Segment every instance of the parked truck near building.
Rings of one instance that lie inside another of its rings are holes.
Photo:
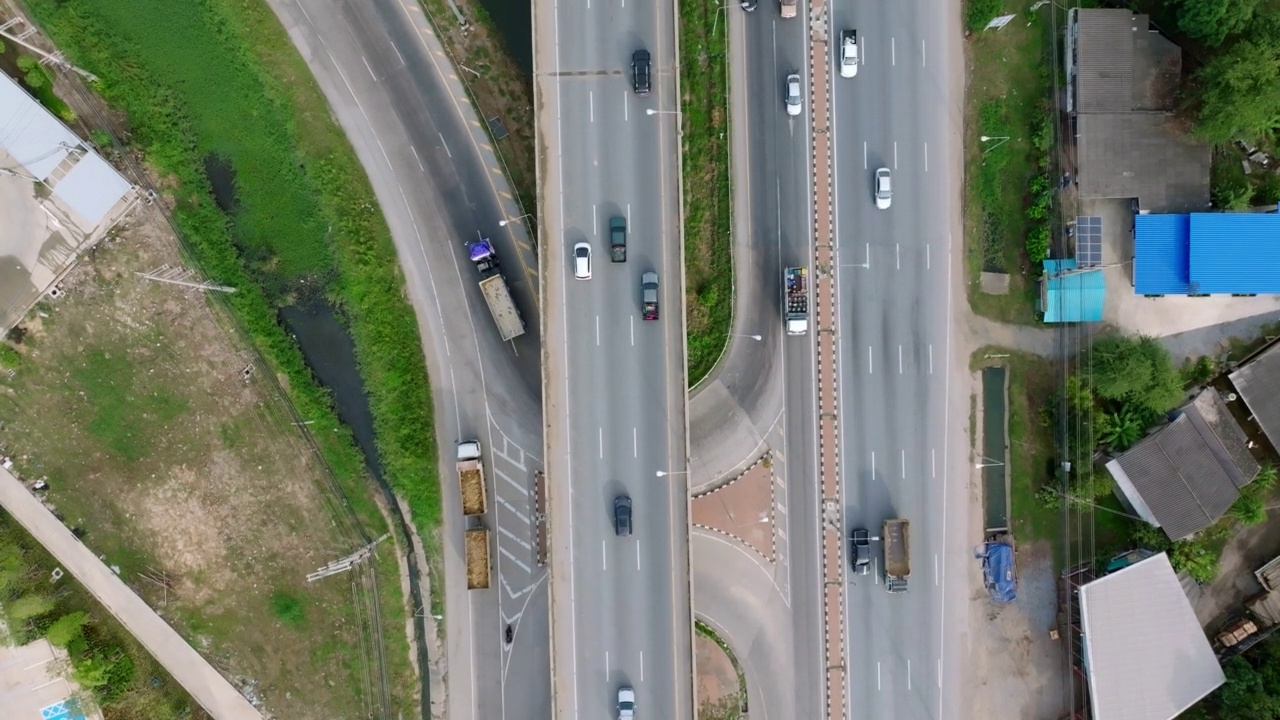
[[[797,0],[780,0],[780,14],[782,18],[794,18],[797,13]]]
[[[886,589],[892,593],[906,592],[910,573],[909,556],[909,525],[906,519],[892,519],[884,521],[882,533],[884,549],[884,577]]]
[[[807,268],[801,267],[787,267],[784,272],[784,291],[783,295],[785,328],[788,335],[802,335],[807,334],[809,307],[808,287],[807,278]]]
[[[478,440],[470,440],[458,443],[456,468],[459,478],[461,493],[461,502],[464,516],[483,515],[487,508],[482,459],[481,446]]]
[[[482,237],[468,243],[469,257],[476,266],[481,275],[480,288],[503,341],[509,341],[525,333],[525,324],[512,298],[507,284],[502,274],[498,259],[491,240]]]

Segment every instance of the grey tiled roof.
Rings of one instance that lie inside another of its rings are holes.
[[[1274,447],[1280,448],[1280,345],[1278,343],[1228,376],[1230,380],[1248,407],[1255,420],[1269,439]]]
[[[1127,111],[1133,109],[1134,34],[1138,31],[1133,14],[1127,10],[1101,9],[1079,9],[1078,13],[1077,64],[1078,111],[1083,112],[1108,111]]]
[[[1085,585],[1079,593],[1092,712],[1096,720],[1170,720],[1225,682],[1224,674],[1165,553],[1157,554]]]
[[[1141,209],[1153,212],[1191,212],[1207,209],[1210,201],[1209,184],[1211,153],[1209,146],[1196,142],[1174,127],[1175,117],[1170,114],[1154,112],[1097,112],[1077,115],[1077,145],[1079,193],[1081,197],[1118,199],[1137,198]]]
[[[1112,463],[1119,465],[1129,484],[1140,497],[1134,505],[1144,505],[1169,537],[1176,540],[1185,538],[1213,523],[1225,513],[1240,495],[1240,489],[1256,476],[1259,466],[1245,446],[1244,434],[1214,391],[1209,388],[1193,403],[1185,407],[1172,423],[1144,440]]]

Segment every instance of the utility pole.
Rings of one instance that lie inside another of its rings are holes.
[[[384,535],[346,557],[330,563],[314,572],[307,575],[307,581],[312,582],[328,576],[344,572],[372,556],[376,545],[389,537],[389,533]]]

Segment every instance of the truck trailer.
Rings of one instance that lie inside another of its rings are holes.
[[[507,284],[503,275],[491,240],[482,237],[468,243],[469,258],[476,266],[482,278],[479,286],[504,343],[525,333],[525,324],[512,298]]]
[[[809,302],[807,276],[807,267],[789,267],[784,270],[783,310],[786,333],[790,335],[803,335],[807,333],[809,308]]]
[[[465,553],[467,580],[467,589],[487,589],[490,585],[490,574],[489,531],[482,527],[473,527],[465,531]],[[480,518],[472,518],[478,526]]]
[[[487,510],[486,493],[483,471],[481,447],[478,439],[458,443],[456,468],[459,479],[461,494],[461,502],[464,516],[483,515]]]
[[[886,590],[891,593],[906,592],[910,573],[909,556],[909,525],[906,519],[892,519],[884,521],[882,535],[884,550],[884,577]]]

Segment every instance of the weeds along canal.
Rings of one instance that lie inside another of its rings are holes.
[[[358,447],[364,455],[366,466],[380,489],[402,537],[411,538],[411,529],[383,473],[376,446],[374,424],[363,380],[359,373],[353,339],[331,306],[320,303],[314,303],[303,307],[287,306],[280,310],[280,319],[286,329],[297,342],[306,362],[322,386],[329,390],[339,419],[352,431]],[[425,613],[415,613],[414,621],[422,695],[422,720],[430,719],[429,659]],[[423,597],[416,556],[409,541],[405,548],[411,607],[425,608],[431,606]]]

